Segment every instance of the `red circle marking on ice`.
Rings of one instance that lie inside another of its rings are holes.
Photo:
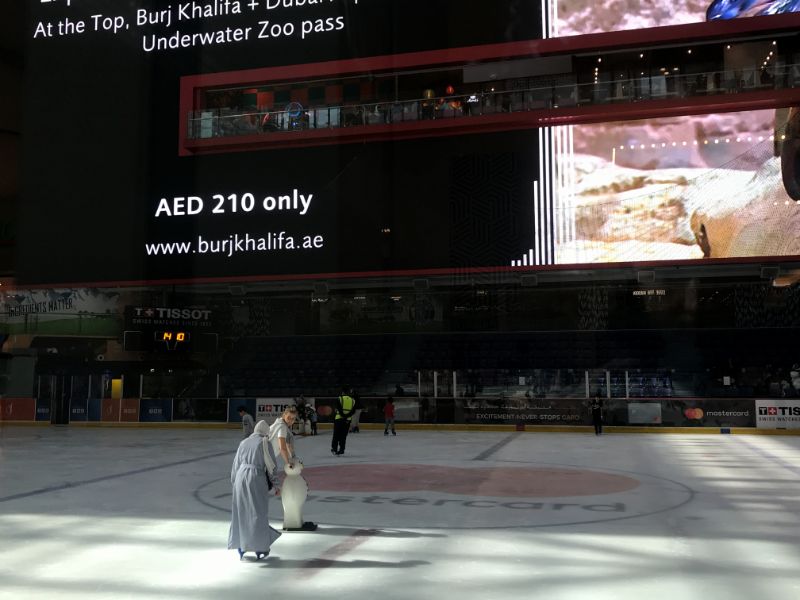
[[[539,467],[481,467],[471,468],[408,464],[351,464],[309,468],[304,469],[303,473],[312,491],[368,492],[428,491],[475,496],[524,497],[550,497],[583,496],[617,493],[630,490],[640,485],[639,481],[631,477],[589,470]]]

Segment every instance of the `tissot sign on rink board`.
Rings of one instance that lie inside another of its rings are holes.
[[[265,420],[268,424],[272,424],[276,419],[282,416],[284,410],[289,407],[298,405],[296,398],[256,398],[256,421]],[[305,398],[305,405],[315,408],[315,398]]]
[[[758,428],[771,429],[800,429],[800,401],[796,400],[768,399],[758,399],[756,402],[756,424]]]

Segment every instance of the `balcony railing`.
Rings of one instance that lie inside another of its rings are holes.
[[[363,104],[312,107],[290,106],[280,111],[221,109],[202,109],[189,113],[188,139],[200,139],[342,128],[359,126],[384,125],[431,120],[458,119],[487,115],[569,107],[599,105],[796,88],[800,83],[800,63],[782,66],[745,70],[716,71],[684,75],[674,72],[577,84],[559,85],[398,101],[371,102]]]

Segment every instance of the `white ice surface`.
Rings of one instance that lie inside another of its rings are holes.
[[[112,599],[252,599],[477,599],[756,600],[800,598],[800,437],[757,436],[548,434],[493,432],[399,432],[397,438],[370,431],[350,435],[345,457],[330,456],[330,433],[298,440],[298,452],[309,470],[330,465],[375,465],[428,464],[459,469],[525,467],[624,475],[640,482],[635,489],[622,493],[579,497],[497,498],[484,488],[479,497],[420,490],[359,492],[314,490],[304,516],[321,524],[317,533],[284,533],[265,561],[240,560],[227,546],[230,465],[239,436],[237,431],[24,427],[0,427],[0,598]],[[273,525],[280,529],[280,501],[271,502]],[[614,512],[595,511],[602,505],[617,506]]]

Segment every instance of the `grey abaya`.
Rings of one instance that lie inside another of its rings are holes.
[[[272,494],[268,486],[266,465],[264,452],[271,450],[268,443],[263,442],[267,439],[257,432],[244,439],[240,444],[233,462],[231,473],[232,495],[232,513],[229,533],[228,548],[256,552],[268,552],[271,544],[282,534],[269,526],[268,519],[269,498]]]

